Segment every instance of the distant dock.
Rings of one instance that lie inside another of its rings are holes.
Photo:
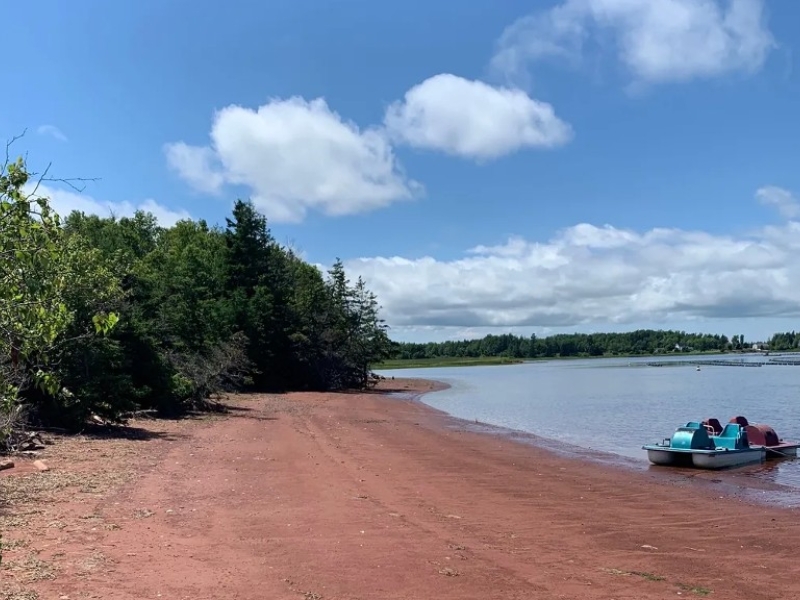
[[[737,367],[789,366],[800,366],[800,359],[786,358],[774,358],[766,360],[722,359],[693,359],[650,361],[638,363],[630,363],[630,366],[665,367],[708,366]]]

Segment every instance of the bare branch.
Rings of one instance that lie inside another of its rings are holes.
[[[91,182],[97,182],[102,178],[85,178],[81,177],[69,178],[63,178],[47,177],[47,176],[53,163],[49,163],[40,176],[34,172],[30,172],[31,176],[38,176],[33,190],[29,195],[29,197],[35,197],[42,182],[61,183],[66,185],[78,193],[83,193],[86,187],[84,184]],[[77,182],[82,185],[75,184]]]
[[[48,163],[47,167],[46,167],[44,172],[40,178],[37,181],[32,192],[28,195],[28,199],[29,198],[33,196],[36,196],[37,193],[40,185],[44,177],[48,172],[50,168],[52,163]]]
[[[7,141],[6,145],[5,158],[3,166],[0,170],[0,174],[5,173],[10,162],[10,150],[12,145],[17,141],[26,135],[27,129],[26,127],[21,133],[14,136],[9,140]]]
[[[55,182],[62,183],[73,189],[75,192],[82,193],[85,189],[86,185],[76,185],[75,181],[83,184],[91,182],[96,182],[102,179],[98,177],[92,178],[85,178],[81,177],[79,178],[40,178],[39,182],[45,181],[48,182]]]

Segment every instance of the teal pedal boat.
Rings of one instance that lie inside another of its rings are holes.
[[[717,469],[733,467],[765,461],[767,451],[765,446],[750,445],[746,429],[738,423],[729,423],[717,434],[712,434],[708,427],[700,422],[690,422],[682,427],[678,427],[671,438],[665,438],[661,443],[642,446],[647,452],[649,461],[656,465],[689,466],[706,469]]]

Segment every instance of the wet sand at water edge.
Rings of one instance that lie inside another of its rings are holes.
[[[759,506],[691,482],[568,458],[500,436],[482,434],[412,399],[376,393],[233,396],[230,414],[184,421],[135,421],[125,436],[60,438],[42,454],[51,471],[31,473],[25,464],[0,476],[4,552],[0,583],[0,599],[51,598],[258,600],[271,599],[575,599],[632,600],[689,597],[760,600],[800,599],[800,514],[794,509]],[[437,389],[435,382],[396,379],[382,382],[381,389],[417,393]]]

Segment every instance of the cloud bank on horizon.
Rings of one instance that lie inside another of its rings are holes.
[[[616,327],[634,324],[703,321],[710,319],[800,318],[800,297],[797,286],[800,276],[800,221],[789,221],[781,225],[762,227],[742,236],[714,235],[705,232],[658,228],[640,232],[582,223],[559,232],[545,243],[514,237],[497,246],[480,246],[467,250],[461,258],[445,261],[429,257],[412,260],[400,257],[372,257],[348,261],[345,266],[354,277],[362,276],[380,299],[388,320],[401,334],[432,327],[447,328],[453,337],[524,328],[562,329],[583,326],[596,330],[598,325]],[[759,200],[767,194],[782,199],[777,210],[799,205],[789,192],[772,186],[758,191]]]
[[[128,201],[116,202],[102,201],[76,190],[67,190],[45,184],[36,185],[32,184],[27,186],[26,192],[34,198],[39,197],[49,199],[50,205],[55,212],[65,218],[74,211],[103,217],[132,217],[138,211],[152,214],[157,220],[160,226],[169,227],[181,220],[190,219],[191,215],[185,210],[172,210],[150,198],[138,203]]]

